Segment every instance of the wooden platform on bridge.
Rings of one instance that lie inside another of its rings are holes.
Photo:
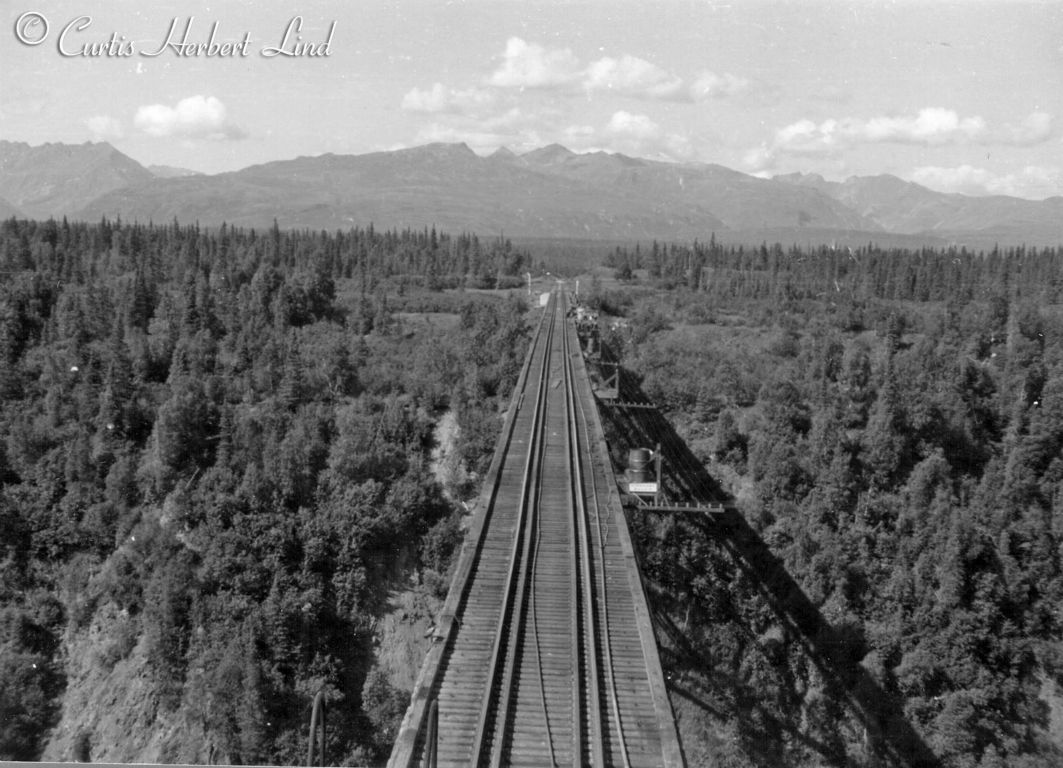
[[[388,766],[421,766],[428,749],[431,702],[438,702],[437,765],[581,765],[682,766],[684,762],[660,664],[651,619],[593,393],[573,324],[565,319],[564,296],[555,295],[545,311],[513,395],[489,473],[485,479],[429,653],[424,661]]]

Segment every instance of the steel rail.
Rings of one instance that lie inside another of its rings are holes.
[[[544,306],[514,394],[439,623],[392,756],[393,768],[407,768],[435,753],[442,768],[466,768],[471,765],[637,767],[683,765],[631,543],[610,478],[606,447],[572,326],[564,316],[567,297],[556,292]],[[425,714],[438,701],[438,750],[426,743]]]
[[[543,441],[549,389],[545,384],[549,379],[550,359],[553,352],[553,337],[556,320],[552,318],[544,357],[542,397],[537,403],[539,420],[533,426],[533,441],[526,464],[525,479],[529,486],[528,498],[522,497],[518,526],[518,536],[524,539],[521,561],[511,560],[510,581],[516,576],[516,584],[512,592],[506,591],[506,606],[511,608],[508,619],[503,610],[502,619],[508,624],[506,650],[501,678],[498,683],[498,705],[495,713],[490,766],[502,765],[513,702],[514,680],[520,667],[518,651],[523,640],[520,632],[529,602],[534,599],[533,573],[531,569],[533,533],[537,530],[540,513],[537,500],[541,491],[541,471],[543,452]],[[490,692],[494,695],[495,683],[490,677]],[[528,503],[533,497],[536,503]]]
[[[539,318],[519,375],[488,474],[489,482],[481,491],[478,503],[481,508],[470,529],[472,547],[466,551],[463,546],[448,595],[438,619],[437,640],[442,641],[437,648],[430,649],[418,678],[399,736],[388,763],[388,768],[411,768],[416,758],[418,746],[424,747],[426,716],[432,703],[437,701],[443,684],[445,659],[452,653],[471,594],[477,570],[483,561],[484,549],[487,545],[493,509],[502,483],[501,471],[511,447],[535,360],[539,358],[540,342],[548,317],[552,324],[552,314],[545,308]]]
[[[534,411],[531,437],[523,471],[517,522],[503,597],[503,603],[493,642],[485,695],[483,699],[472,747],[472,765],[482,765],[487,738],[493,724],[500,715],[503,726],[508,712],[508,701],[512,676],[513,653],[509,653],[502,659],[503,646],[509,649],[514,639],[508,629],[513,614],[520,615],[513,603],[521,598],[518,589],[523,582],[524,569],[520,565],[526,562],[529,537],[524,534],[527,524],[531,486],[536,480],[535,468],[539,465],[542,441],[542,425],[545,418],[545,405],[548,389],[547,385],[556,313],[556,297],[552,296],[543,314],[551,317],[544,343],[544,353]],[[491,713],[501,695],[501,712],[492,718]],[[505,665],[504,676],[495,690],[501,664]],[[499,764],[492,756],[491,765]]]
[[[600,577],[599,582],[599,599],[605,631],[602,637],[602,648],[606,669],[604,678],[607,683],[614,725],[624,767],[631,767],[626,741],[624,735],[611,648],[608,598],[606,576],[606,544],[608,533],[608,525],[603,536],[601,514],[596,477],[592,470],[591,475],[590,489],[593,499],[599,556]],[[575,402],[578,408],[580,418],[586,428],[587,422],[587,415],[581,398],[576,398]],[[571,366],[570,360],[566,357],[566,363]]]
[[[572,469],[570,490],[573,502],[573,526],[576,530],[573,545],[578,548],[580,565],[578,573],[573,575],[582,584],[583,630],[578,636],[584,637],[585,647],[587,689],[585,693],[588,721],[591,731],[590,755],[593,766],[603,766],[605,761],[602,749],[602,743],[597,642],[597,619],[594,606],[589,533],[587,529],[587,512],[584,497],[581,442],[576,417],[576,404],[574,378],[571,368],[571,354],[568,329],[562,329],[563,372],[566,392],[565,401],[569,464]],[[581,745],[577,745],[575,752],[577,763],[581,758]],[[584,679],[584,674],[579,674],[580,681]]]
[[[546,695],[542,661],[541,648],[535,590],[531,596],[531,611],[533,626],[533,635],[535,642],[536,663],[538,672],[537,679],[539,685],[540,705],[546,730],[549,731],[549,713]],[[537,573],[539,548],[542,540],[541,519],[536,526],[536,544],[531,565],[533,573]],[[547,739],[550,756],[550,768],[554,768],[558,765],[552,739]],[[542,486],[540,482],[537,504],[542,500]]]

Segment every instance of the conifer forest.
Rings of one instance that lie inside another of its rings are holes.
[[[0,757],[35,760],[59,714],[70,662],[63,648],[73,635],[101,635],[88,663],[105,670],[135,656],[146,684],[147,732],[162,714],[182,727],[158,753],[168,761],[299,764],[305,752],[308,704],[320,689],[330,710],[329,753],[336,762],[373,765],[385,760],[409,695],[396,690],[375,663],[373,627],[388,608],[389,589],[412,578],[429,599],[446,594],[449,557],[461,540],[460,511],[428,468],[435,419],[443,409],[454,413],[461,435],[455,448],[466,471],[446,492],[458,495],[490,458],[500,412],[524,359],[524,304],[441,292],[458,284],[492,287],[518,273],[526,256],[507,245],[421,232],[326,235],[126,225],[11,222],[0,225],[0,324],[2,413],[0,523]],[[74,735],[76,751],[105,755],[109,737],[87,731]],[[405,326],[401,313],[426,311],[454,319],[449,324]]]
[[[939,765],[948,768],[1046,768],[1063,764],[1063,258],[1060,249],[955,249],[646,243],[617,247],[595,263],[548,262],[510,241],[426,230],[321,232],[9,219],[0,230],[0,759],[117,758],[101,723],[60,734],[79,684],[129,670],[115,696],[136,718],[122,724],[141,750],[166,761],[295,765],[303,759],[310,702],[322,690],[329,708],[329,763],[383,765],[410,696],[389,672],[381,632],[403,591],[413,605],[434,606],[445,598],[469,500],[487,468],[538,308],[524,290],[526,272],[580,275],[583,299],[600,312],[603,351],[618,361],[626,387],[660,408],[658,440],[671,441],[671,474],[705,478],[733,505],[741,524],[729,527],[695,516],[629,512],[687,764],[733,767]],[[454,420],[452,455],[442,468],[437,458],[443,415]],[[619,458],[623,420],[603,417]]]

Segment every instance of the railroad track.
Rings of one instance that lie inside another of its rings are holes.
[[[660,675],[655,649],[647,656],[646,620],[640,633],[636,617],[641,590],[632,588],[633,559],[619,520],[607,501],[613,481],[600,442],[590,438],[593,402],[571,329],[565,319],[564,296],[553,295],[537,329],[495,460],[494,482],[481,499],[487,506],[475,542],[447,600],[454,617],[441,639],[443,646],[427,663],[405,723],[390,765],[421,765],[426,752],[425,697],[438,703],[438,732],[434,747],[438,766],[504,765],[523,766],[671,766],[666,741],[674,736],[674,723],[661,724],[660,683],[655,698],[651,677]]]

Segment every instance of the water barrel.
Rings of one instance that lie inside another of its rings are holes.
[[[637,448],[629,451],[628,460],[628,479],[632,482],[638,483],[654,481],[653,469],[652,465],[653,457],[652,451],[646,448]]]

